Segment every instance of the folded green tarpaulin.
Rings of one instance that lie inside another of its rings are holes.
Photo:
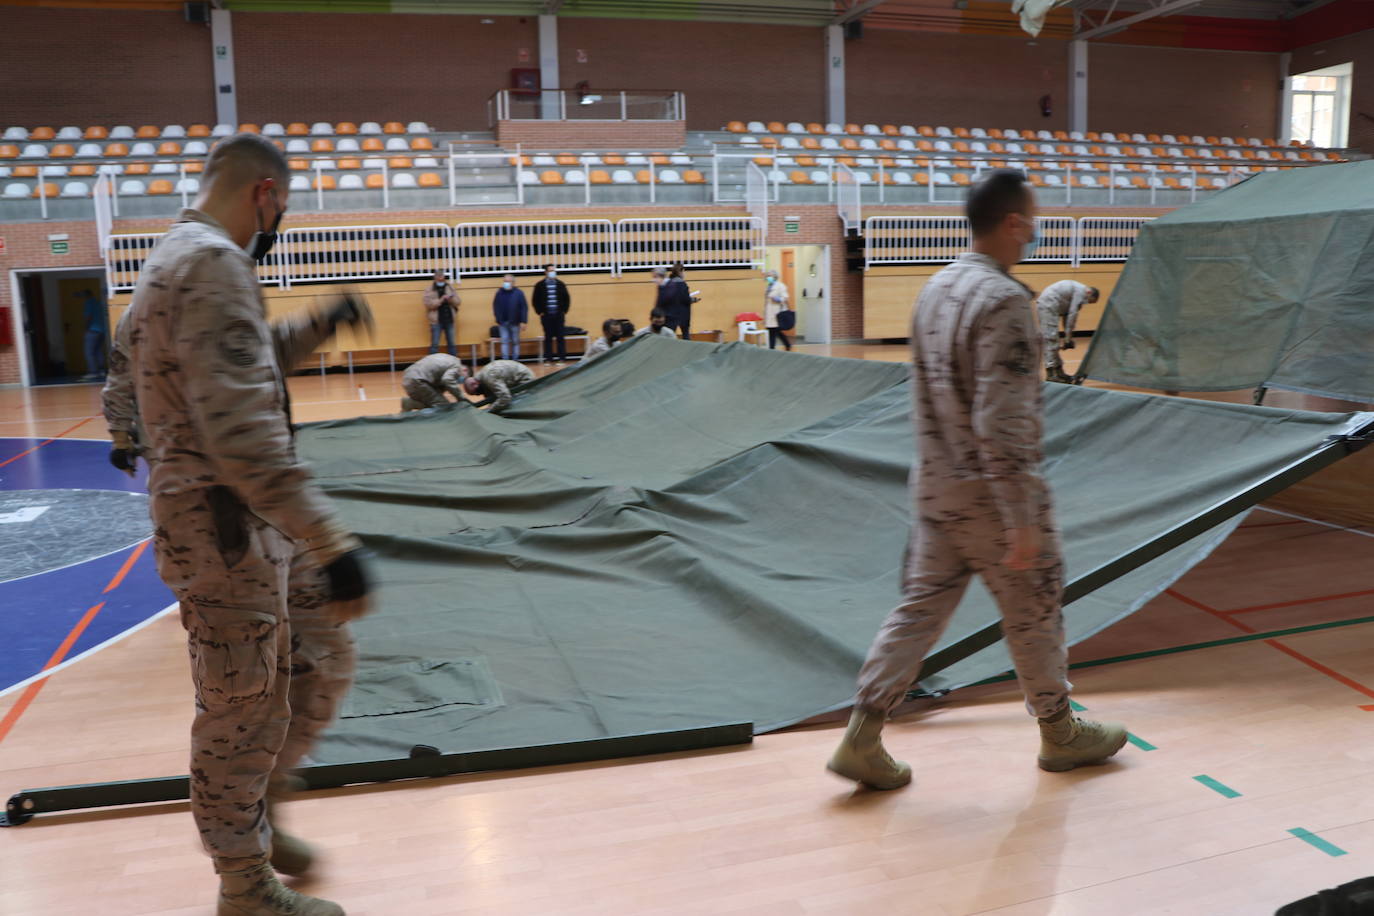
[[[1374,401],[1374,226],[1374,160],[1260,174],[1232,188],[1143,225],[1080,370],[1087,378],[1158,390],[1216,391],[1271,387],[1364,402]]]
[[[349,524],[379,556],[380,610],[356,624],[361,656],[357,685],[314,759],[331,763],[403,757],[420,743],[448,752],[533,745],[749,720],[762,732],[847,704],[869,642],[898,595],[900,562],[910,527],[906,479],[913,455],[906,366],[645,337],[585,365],[541,379],[521,391],[505,417],[465,407],[316,424],[301,429],[298,446]],[[1224,536],[1258,487],[1370,417],[1306,413],[1049,385],[1045,472],[1054,489],[1071,581],[1164,537],[1172,549],[1073,603],[1066,612],[1072,639],[1079,639],[1130,613],[1192,566]],[[974,588],[939,645],[945,658],[923,683],[930,688],[964,686],[1009,670],[1006,652],[974,638],[998,619],[987,593]],[[1198,512],[1229,500],[1234,504],[1198,523]],[[1167,540],[1192,520],[1193,534]]]

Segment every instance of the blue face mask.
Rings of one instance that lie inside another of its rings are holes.
[[[513,286],[512,282],[508,281],[504,281],[501,287],[505,290],[512,290]]]
[[[765,278],[768,285],[773,285],[776,281],[775,277],[770,276]]]
[[[1024,244],[1021,259],[1023,261],[1029,260],[1038,249],[1040,242],[1040,238],[1038,228],[1038,222],[1032,222],[1032,235],[1031,240]]]

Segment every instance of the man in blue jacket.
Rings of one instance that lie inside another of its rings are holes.
[[[493,302],[493,312],[495,321],[499,328],[502,348],[502,358],[510,360],[518,360],[520,353],[520,333],[528,318],[528,307],[525,294],[515,286],[515,274],[507,273],[504,277],[502,287],[496,291]]]

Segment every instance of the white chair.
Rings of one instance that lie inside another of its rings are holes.
[[[796,134],[803,134],[807,133],[806,128],[799,121],[787,122],[786,129],[789,133]]]
[[[950,128],[942,126],[937,126],[935,129],[935,136],[942,138],[951,138],[954,136],[952,131]]]
[[[351,137],[345,137],[337,141],[335,147],[335,151],[339,153],[352,152],[360,152],[359,141]]]
[[[800,141],[796,137],[790,136],[783,136],[780,141],[780,147],[786,149],[800,149],[801,147]]]
[[[737,326],[738,332],[738,338],[740,342],[747,342],[752,338],[761,346],[767,342],[769,336],[766,329],[759,328],[756,321],[749,320],[738,322]]]
[[[337,186],[338,190],[364,190],[364,184],[362,176],[351,172],[341,176],[338,181]]]
[[[319,159],[311,162],[312,167],[317,168],[321,171],[332,171],[337,169],[336,161],[332,159]]]
[[[611,174],[613,184],[635,184],[636,181],[633,173],[626,169],[617,169]]]
[[[211,132],[212,137],[217,138],[229,137],[235,133],[235,129],[233,125],[220,123],[215,125]]]
[[[145,196],[145,186],[142,180],[135,179],[125,179],[118,185],[118,193],[122,196]]]
[[[1133,186],[1129,177],[1125,175],[1117,175],[1114,181],[1115,187],[1119,189],[1131,189]]]
[[[50,178],[56,177],[57,178],[66,177],[68,173],[68,167],[64,165],[53,164],[40,167],[40,173],[43,177]]]
[[[682,176],[676,169],[664,168],[658,171],[657,175],[657,179],[660,183],[667,184],[682,184],[683,180]]]
[[[156,155],[156,149],[152,143],[148,142],[141,142],[134,144],[130,151],[130,155],[134,157],[150,157]]]
[[[871,157],[861,157],[856,160],[856,164],[860,167],[867,168],[877,168],[877,162],[875,158]]]
[[[868,151],[877,151],[880,147],[876,140],[866,136],[859,141],[860,149]]]
[[[1082,144],[1077,144],[1072,147],[1072,150],[1075,155],[1086,156],[1090,155],[1088,147]]]
[[[1219,177],[1211,180],[1213,188],[1220,189],[1224,189],[1229,186],[1227,179]]]
[[[870,136],[882,136],[881,128],[875,124],[864,124],[862,128],[863,133]]]
[[[284,127],[281,123],[275,122],[271,122],[263,125],[261,135],[267,137],[278,137],[285,136],[286,132]]]
[[[862,185],[870,184],[874,183],[873,175],[865,171],[854,171],[854,178],[856,183]]]
[[[822,149],[829,150],[838,150],[841,148],[838,140],[832,137],[823,137],[820,142]]]
[[[286,142],[286,151],[288,154],[295,153],[310,153],[310,145],[308,140],[301,138],[292,138]]]
[[[604,164],[600,156],[593,154],[582,154],[578,157],[580,163],[584,166],[598,166]]]
[[[1005,148],[1008,153],[1018,155],[1023,154],[1024,151],[1022,145],[1018,143],[1013,142],[1005,144]]]
[[[1133,143],[1141,144],[1149,142],[1145,134],[1139,133],[1133,133],[1130,138]]]
[[[1036,139],[1043,141],[1053,141],[1054,139],[1052,132],[1043,129],[1036,132]]]
[[[933,161],[933,167],[940,169],[954,169],[955,167],[953,161],[947,158],[938,158]]]
[[[768,180],[776,184],[791,184],[790,176],[786,173],[777,169],[773,169],[767,173]]]
[[[777,156],[774,161],[775,165],[781,167],[791,167],[796,165],[795,158],[783,156]]]
[[[746,125],[746,130],[751,133],[766,133],[768,128],[760,121],[749,121]]]
[[[9,178],[12,173],[12,169],[8,166],[0,166],[0,178]]]
[[[1166,151],[1166,156],[1169,158],[1182,158],[1183,154],[1180,148],[1175,146],[1176,147],[1169,147]]]
[[[1148,183],[1151,188],[1158,189],[1162,189],[1165,187],[1164,180],[1158,176],[1152,176],[1148,179]]]
[[[41,143],[27,144],[21,152],[20,158],[29,159],[46,158],[48,153],[47,147]]]
[[[433,157],[419,157],[414,160],[414,168],[438,168],[439,164],[437,159]]]
[[[178,166],[170,162],[160,162],[153,165],[149,174],[165,175],[170,174],[177,174],[179,170]]]
[[[987,154],[989,151],[987,144],[981,141],[975,141],[970,144],[970,147],[974,152]]]
[[[6,128],[3,135],[3,139],[7,141],[22,141],[27,140],[29,132],[26,128],[14,126]]]
[[[310,134],[317,136],[332,136],[334,133],[333,125],[328,122],[314,122],[310,128]]]
[[[96,143],[83,143],[76,149],[76,157],[81,158],[89,158],[100,157],[103,151],[101,145]]]
[[[557,166],[557,161],[553,156],[545,154],[532,156],[532,165],[539,167],[547,167],[551,168]]]
[[[5,185],[4,194],[4,198],[28,198],[31,194],[30,186],[25,183],[13,182]]]
[[[942,172],[935,172],[932,179],[933,184],[940,186],[950,186],[954,184],[949,174]]]
[[[309,178],[302,174],[292,175],[289,184],[289,189],[294,192],[297,191],[307,191],[311,190],[311,184]]]
[[[911,174],[907,172],[897,172],[892,173],[894,183],[902,185],[908,185],[913,183],[913,179]]]
[[[826,134],[840,135],[845,133],[843,126],[834,122],[827,122],[824,127]]]
[[[416,177],[408,172],[396,172],[391,175],[391,187],[394,189],[413,189],[417,187]]]
[[[1100,139],[1104,142],[1111,143],[1119,142],[1117,136],[1111,132],[1105,132],[1100,135]]]
[[[1174,144],[1179,142],[1175,136],[1171,134],[1165,134],[1161,136],[1161,142],[1165,144]]]
[[[1055,173],[1049,173],[1044,178],[1045,184],[1050,187],[1063,187],[1063,182],[1061,176]]]
[[[198,194],[200,187],[200,183],[198,179],[194,177],[184,177],[179,180],[175,187],[175,193]]]
[[[386,165],[386,159],[375,157],[370,157],[362,160],[361,165],[362,169],[383,169]]]
[[[392,136],[386,141],[385,150],[392,152],[408,152],[410,148],[408,142],[402,137]]]
[[[113,140],[121,140],[132,139],[136,136],[134,130],[131,126],[123,125],[119,125],[110,129],[108,139]]]
[[[971,138],[987,139],[988,135],[985,129],[981,128],[973,128],[969,130]]]
[[[161,135],[163,139],[181,139],[186,137],[186,131],[184,127],[180,125],[168,125],[164,127]]]
[[[638,153],[630,153],[625,158],[625,164],[637,166],[649,166],[649,159],[645,156]]]
[[[692,166],[692,160],[690,156],[686,154],[679,153],[670,157],[670,162],[675,165]],[[593,157],[597,159],[595,164],[601,164],[599,157]]]
[[[406,129],[408,134],[426,134],[431,132],[431,127],[425,122],[413,121],[408,123]]]
[[[124,173],[125,167],[121,164],[110,163],[97,166],[97,174],[116,176]]]
[[[80,128],[73,126],[64,126],[55,134],[55,139],[60,141],[80,140],[84,134]]]
[[[826,170],[816,169],[808,173],[812,183],[824,185],[829,183],[829,174]]]
[[[1069,133],[1069,137],[1071,141],[1085,141],[1085,135],[1081,132],[1076,130]]]
[[[563,173],[564,183],[572,185],[583,185],[587,183],[587,177],[585,172],[580,169],[570,169]],[[657,179],[662,180],[662,173],[660,173]]]
[[[361,123],[358,131],[359,135],[378,135],[382,134],[381,126],[376,122],[369,122]]]
[[[1103,186],[1097,177],[1092,175],[1079,175],[1079,182],[1084,188],[1097,189]]]
[[[1120,148],[1116,146],[1108,146],[1104,148],[1105,153],[1110,156],[1121,156],[1122,152]]]
[[[904,124],[899,127],[899,134],[904,137],[913,137],[919,135],[914,126]]]
[[[898,167],[911,169],[917,167],[915,161],[909,157],[899,157],[895,160]]]
[[[1236,149],[1232,149],[1227,151],[1227,158],[1234,159],[1244,159],[1243,155],[1240,150]]]
[[[910,139],[906,138],[897,140],[897,146],[899,150],[911,152],[915,152],[917,148],[914,142]]]
[[[89,196],[89,186],[84,182],[75,181],[66,183],[62,188],[60,196],[64,198],[83,198]]]
[[[745,146],[756,147],[760,145],[759,139],[749,135],[741,137],[738,141],[740,145]]]
[[[1196,151],[1199,158],[1208,159],[1213,159],[1213,154],[1211,150],[1206,148],[1204,148]]]
[[[203,140],[192,140],[186,143],[182,151],[183,156],[199,156],[208,154],[208,146]]]

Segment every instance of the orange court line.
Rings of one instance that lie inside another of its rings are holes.
[[[61,663],[77,640],[106,604],[102,600],[87,610],[83,616],[72,628],[63,641],[46,662],[41,671],[49,670]],[[30,684],[0,722],[0,743],[4,740],[32,702],[48,679],[44,678]],[[151,541],[145,538],[132,552],[101,593],[108,594],[121,584],[134,564]]]
[[[1274,639],[1267,639],[1263,642],[1335,680],[1340,683],[1369,697],[1374,698],[1374,689],[1370,689]],[[1253,628],[1227,616],[1228,612],[1217,611],[1172,589],[1167,589],[1166,593],[1180,601],[1214,616],[1248,633],[1256,632]],[[1374,705],[1363,705],[1358,708],[1367,711],[1374,711]]]
[[[1363,596],[1374,595],[1374,588],[1347,593],[1320,596],[1303,599],[1288,601],[1224,611],[1217,612],[1228,615],[1275,609]]]
[[[0,468],[9,464],[36,451],[46,445],[70,433],[91,420],[96,418],[97,415],[93,415],[84,419],[55,436],[45,440],[34,446],[22,452],[0,462]]]

